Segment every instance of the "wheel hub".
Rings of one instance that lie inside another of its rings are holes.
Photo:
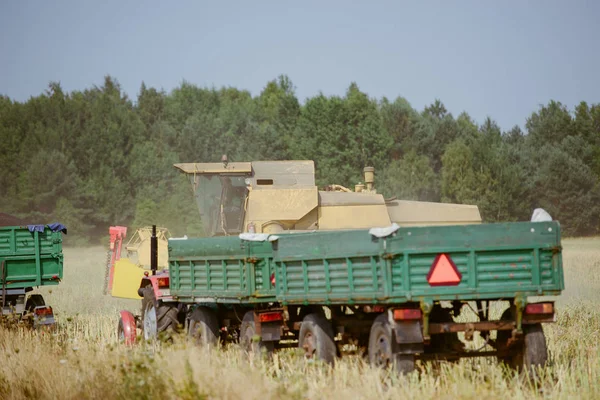
[[[157,337],[157,320],[156,311],[155,307],[151,304],[149,304],[146,309],[144,315],[143,328],[144,326],[144,339],[149,340]]]
[[[305,358],[309,359],[313,359],[315,355],[316,351],[316,347],[315,338],[313,334],[309,332],[305,335],[303,344],[303,348],[305,351]]]
[[[388,339],[385,335],[381,335],[377,341],[377,347],[375,353],[375,361],[377,365],[383,367],[388,365],[390,361],[391,353],[391,347]]]

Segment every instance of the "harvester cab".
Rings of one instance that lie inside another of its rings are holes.
[[[236,235],[243,232],[274,233],[285,231],[297,231],[359,229],[390,225],[396,223],[402,226],[416,226],[462,224],[476,224],[482,221],[477,205],[471,205],[397,200],[386,200],[375,188],[374,167],[364,167],[364,183],[355,184],[354,191],[338,184],[329,185],[321,190],[316,186],[314,162],[305,160],[279,161],[229,162],[224,156],[222,163],[183,163],[173,165],[189,177],[201,216],[206,236],[221,236]]]
[[[120,298],[139,299],[138,290],[141,282],[145,275],[150,273],[151,267],[151,253],[152,227],[145,227],[137,229],[133,235],[123,248],[123,244],[127,235],[127,228],[122,226],[111,226],[109,230],[110,238],[110,245],[107,257],[106,271],[104,293]],[[168,269],[168,243],[169,233],[166,228],[157,228],[156,235],[158,250],[157,268],[162,269]]]

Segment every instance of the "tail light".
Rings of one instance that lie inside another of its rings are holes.
[[[265,313],[260,313],[259,318],[260,322],[270,322],[279,321],[283,320],[283,316],[281,312],[267,312]]]
[[[44,316],[53,315],[53,311],[51,307],[49,306],[40,306],[34,309],[34,314],[39,317]]]
[[[531,303],[533,304],[528,304],[525,308],[525,314],[553,314],[554,312],[553,303]]]
[[[394,320],[418,320],[422,318],[422,313],[420,309],[414,308],[410,308],[412,309],[397,309],[393,310],[393,316]]]
[[[275,286],[276,282],[275,275],[273,272],[270,277],[270,281],[272,286]]]
[[[372,306],[370,305],[366,305],[364,306],[363,307],[363,311],[366,313],[382,313],[385,311],[385,307],[381,305],[376,305]]]
[[[162,288],[169,287],[170,282],[170,278],[168,277],[159,277],[161,278],[157,278],[157,284],[159,288]]]

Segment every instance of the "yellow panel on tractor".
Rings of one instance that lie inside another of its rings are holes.
[[[150,272],[151,256],[151,249],[152,227],[144,227],[137,229],[133,236],[125,246],[121,245],[126,233],[126,228],[122,227],[111,227],[115,236],[111,240],[111,256],[107,264],[108,289],[105,293],[109,292],[114,297],[133,299],[141,299],[137,292],[145,272]],[[166,228],[157,228],[156,234],[158,254],[157,265],[158,270],[168,269],[168,243],[169,233]],[[122,248],[124,251],[121,258],[121,252]]]
[[[114,269],[113,283],[111,295],[115,297],[133,299],[140,299],[138,292],[138,288],[140,287],[140,283],[144,275],[144,269],[125,258],[126,259],[121,259],[115,262]]]

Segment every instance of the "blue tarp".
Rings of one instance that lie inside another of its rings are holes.
[[[52,223],[47,225],[50,229],[54,232],[60,231],[66,234],[67,234],[67,230],[66,226],[60,223]]]
[[[43,225],[28,225],[27,227],[30,232],[43,232],[45,228],[45,226]]]
[[[44,230],[46,226],[54,232],[60,231],[64,233],[65,234],[67,234],[67,230],[66,226],[60,223],[50,223],[52,224],[44,225],[28,225],[27,227],[30,232],[44,232]]]

